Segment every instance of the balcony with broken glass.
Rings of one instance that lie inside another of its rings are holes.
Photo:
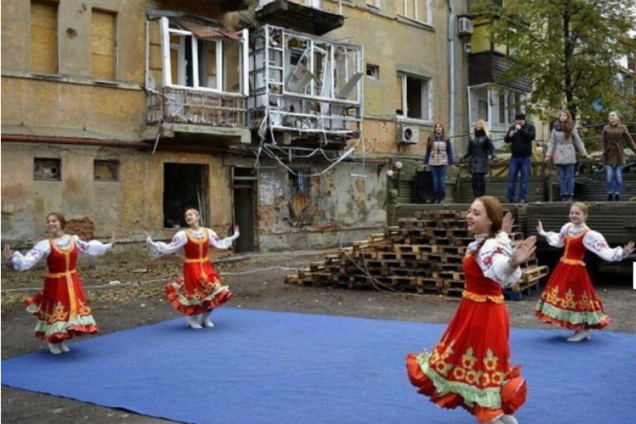
[[[251,128],[257,130],[261,139],[287,145],[295,140],[329,144],[336,149],[348,140],[359,137],[362,118],[362,101],[363,51],[361,46],[334,41],[270,25],[267,25],[250,35],[249,74],[251,92],[248,102],[248,120]]]
[[[247,75],[248,31],[230,32],[215,20],[187,16],[163,17],[148,22],[148,45],[146,90],[147,96],[147,130],[143,133],[148,138],[159,136],[173,138],[212,138],[231,143],[250,143],[250,132],[247,126],[247,102],[249,87]]]

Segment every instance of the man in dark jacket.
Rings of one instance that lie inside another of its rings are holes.
[[[527,199],[532,159],[532,143],[535,139],[536,135],[536,130],[534,125],[526,122],[526,116],[518,113],[515,117],[515,125],[511,126],[504,138],[504,143],[511,143],[511,157],[509,167],[509,174],[507,194],[507,198],[508,202],[513,203],[515,196],[515,190],[517,175],[521,173],[519,202],[525,203]]]

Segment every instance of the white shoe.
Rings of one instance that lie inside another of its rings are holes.
[[[586,329],[582,330],[577,330],[571,337],[567,338],[568,343],[569,342],[579,342],[585,339],[590,340],[591,338],[591,334],[590,330]]]
[[[496,419],[487,423],[488,424],[503,424],[503,420],[502,422],[500,418]]]
[[[209,318],[211,311],[209,312],[207,312],[202,315],[202,323],[203,327],[210,328],[214,328],[214,324]]]
[[[198,319],[198,315],[190,315],[192,316],[188,316],[187,321],[188,326],[193,329],[202,329],[202,327],[199,323],[197,317]]]
[[[498,419],[498,420],[504,424],[518,424],[518,421],[511,415],[504,415]]]
[[[70,348],[64,343],[66,342],[61,342],[60,344],[59,342],[59,347],[61,351],[61,352],[66,353],[70,352]]]
[[[48,347],[51,353],[55,355],[58,355],[62,353],[62,351],[60,348],[59,344],[55,343],[48,342]]]

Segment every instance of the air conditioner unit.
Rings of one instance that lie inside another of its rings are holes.
[[[410,144],[417,144],[419,141],[419,127],[410,125],[402,125],[400,128],[399,143]]]
[[[458,36],[462,37],[465,36],[469,36],[473,34],[473,25],[472,21],[468,18],[464,17],[460,17],[458,20]]]

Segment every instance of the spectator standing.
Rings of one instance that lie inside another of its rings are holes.
[[[514,202],[517,177],[520,173],[520,183],[519,202],[524,203],[527,201],[528,189],[532,163],[532,143],[535,139],[536,135],[536,130],[534,125],[526,121],[526,115],[521,113],[515,116],[515,124],[510,127],[504,138],[504,143],[511,143],[511,157],[509,167],[509,175],[507,193],[507,199],[509,203]]]

